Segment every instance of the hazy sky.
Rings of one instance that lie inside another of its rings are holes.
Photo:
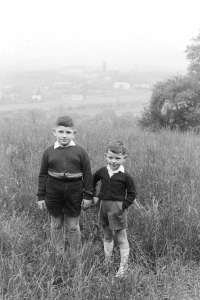
[[[147,65],[158,66],[162,68],[185,69],[188,65],[184,51],[191,38],[198,35],[200,27],[200,0],[194,0],[123,0],[33,0],[0,0],[0,67],[19,68],[39,67],[43,68],[73,64],[83,64],[101,66],[104,59],[109,67],[120,66]]]

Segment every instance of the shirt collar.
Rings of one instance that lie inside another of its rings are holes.
[[[125,171],[124,166],[123,165],[119,165],[121,166],[116,170],[115,171],[111,170],[110,166],[108,165],[107,164],[107,168],[110,174],[111,172],[112,174],[120,172],[124,173]]]
[[[56,149],[60,147],[64,148],[64,146],[60,145],[60,144],[57,140],[54,145],[54,149]],[[76,145],[74,141],[72,139],[70,142],[66,147],[71,146],[75,146]]]

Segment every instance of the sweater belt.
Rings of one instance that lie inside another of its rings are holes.
[[[56,179],[68,182],[82,180],[82,173],[71,174],[67,173],[59,173],[48,171],[48,174],[50,178],[55,179]]]

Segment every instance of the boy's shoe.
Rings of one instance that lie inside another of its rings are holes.
[[[122,278],[126,276],[128,271],[128,265],[124,265],[126,266],[120,266],[118,271],[117,272],[115,276],[117,278]]]

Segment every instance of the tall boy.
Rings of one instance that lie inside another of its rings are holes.
[[[67,116],[62,116],[57,119],[55,127],[53,130],[56,141],[53,145],[49,146],[44,150],[39,174],[38,185],[38,190],[37,194],[38,198],[38,205],[40,209],[47,208],[51,218],[51,244],[58,252],[63,253],[64,249],[64,221],[68,229],[71,256],[73,257],[77,254],[81,237],[79,223],[79,218],[81,211],[81,204],[85,210],[90,207],[92,196],[92,176],[90,163],[88,155],[84,147],[79,144],[74,142],[74,138],[76,133],[73,120]]]
[[[113,141],[108,144],[106,153],[105,154],[107,165],[96,171],[93,178],[94,195],[93,200],[94,204],[97,205],[100,199],[98,220],[99,218],[99,224],[102,226],[104,235],[104,245],[105,259],[106,263],[110,262],[113,249],[113,231],[115,231],[119,242],[121,259],[120,266],[118,271],[115,277],[120,277],[124,275],[128,267],[128,259],[130,250],[126,232],[127,224],[127,217],[126,210],[133,202],[136,196],[136,189],[132,178],[129,173],[125,170],[123,165],[127,157],[126,152],[126,148],[121,141]],[[98,196],[96,190],[98,181],[102,182]]]

